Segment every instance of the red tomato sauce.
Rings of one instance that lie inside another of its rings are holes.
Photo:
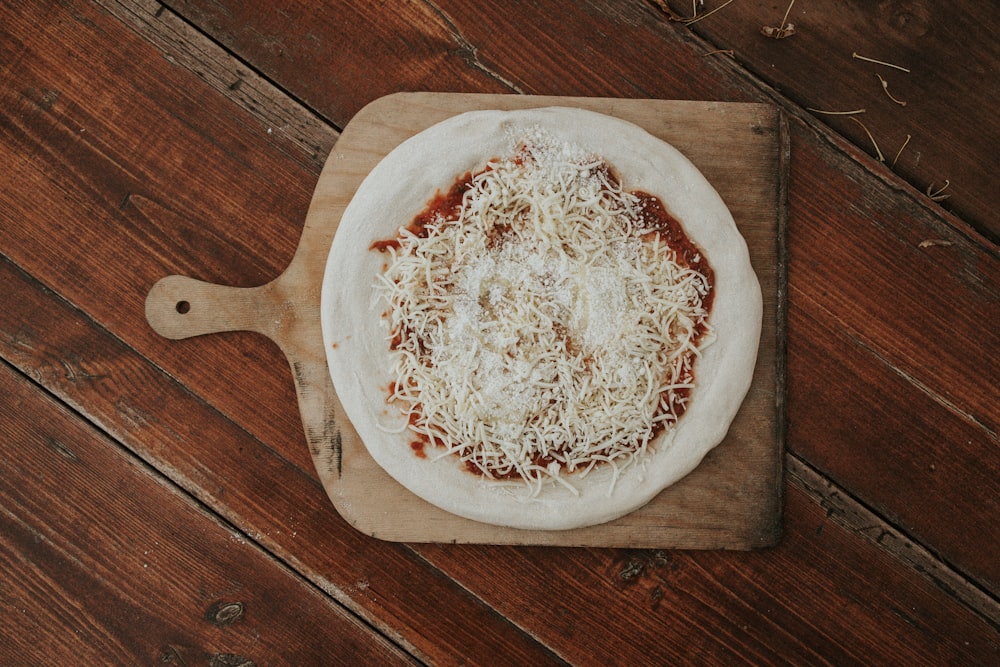
[[[714,297],[714,272],[704,254],[685,232],[681,223],[669,213],[659,198],[643,191],[631,191],[640,200],[642,241],[651,242],[658,237],[661,243],[673,249],[678,262],[704,275],[708,282],[708,290],[702,301],[704,308],[710,313]],[[444,220],[455,220],[460,214],[464,196],[471,187],[474,175],[468,171],[445,192],[438,191],[423,210],[404,228],[411,234],[419,238],[426,238],[430,227]],[[686,410],[690,389],[675,389],[670,392],[664,392],[663,399],[669,401],[672,413],[679,419]],[[415,433],[409,445],[415,456],[427,459],[426,446],[445,447],[444,443],[424,433]],[[402,234],[391,238],[374,241],[368,250],[383,252],[401,247]],[[500,245],[511,232],[509,225],[495,229],[489,240],[492,246]],[[672,419],[656,422],[648,439],[653,440],[676,421]],[[611,186],[618,187],[619,181],[610,166],[603,164],[598,168]],[[392,333],[389,349],[397,349],[409,332],[398,330]],[[421,420],[421,406],[417,404],[410,407],[409,424],[415,427]],[[532,464],[545,468],[556,459],[551,456],[539,455],[533,459]],[[488,475],[495,479],[516,479],[520,474],[515,470],[502,474],[492,471]],[[481,476],[488,476],[473,461],[467,461],[465,467],[468,472]],[[700,323],[694,334],[696,342],[705,332],[708,326]],[[518,152],[514,162],[522,164],[525,156]],[[391,396],[397,387],[392,383],[388,389]]]
[[[447,192],[438,191],[423,210],[404,228],[418,238],[426,238],[429,232],[429,227],[441,220],[455,219],[460,213],[465,192],[469,190],[474,176],[470,171],[458,179]],[[390,248],[398,249],[401,245],[400,236],[375,241],[369,246],[369,250],[385,252]]]

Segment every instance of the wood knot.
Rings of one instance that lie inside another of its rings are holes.
[[[240,620],[243,616],[246,608],[242,602],[227,602],[219,601],[210,606],[206,613],[205,617],[209,622],[218,627],[226,627]]]
[[[920,37],[926,34],[931,28],[932,23],[931,12],[926,3],[909,0],[889,0],[879,4],[878,9],[882,23],[893,31],[898,33],[905,37],[910,38]]]

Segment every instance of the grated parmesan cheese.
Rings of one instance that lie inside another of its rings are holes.
[[[655,435],[671,428],[683,412],[694,382],[693,363],[712,337],[708,319],[711,296],[711,270],[700,256],[685,258],[653,228],[642,196],[624,190],[600,158],[537,131],[530,133],[511,156],[495,159],[469,181],[458,206],[438,212],[420,228],[404,227],[395,242],[379,247],[392,255],[375,289],[389,307],[385,315],[396,376],[389,398],[400,406],[415,434],[440,447],[441,456],[457,455],[471,471],[496,480],[523,480],[537,491],[545,481],[569,485],[566,474],[584,475],[600,464],[611,466],[616,474],[646,454]]]

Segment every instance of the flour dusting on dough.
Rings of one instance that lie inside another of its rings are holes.
[[[712,270],[699,252],[673,243],[682,232],[664,228],[669,215],[651,195],[629,192],[602,158],[536,127],[512,136],[514,148],[451,190],[451,198],[439,198],[417,225],[404,226],[395,242],[379,244],[392,256],[376,287],[387,308],[388,338],[396,373],[391,399],[406,413],[411,430],[443,456],[457,455],[471,472],[496,480],[522,480],[537,492],[544,481],[556,481],[573,488],[566,475],[584,476],[599,465],[613,468],[609,494],[620,471],[644,457],[654,437],[673,426],[682,415],[695,382],[694,362],[712,338],[709,320]]]

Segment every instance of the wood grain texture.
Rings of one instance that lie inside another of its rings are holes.
[[[1000,634],[984,620],[969,614],[912,571],[900,571],[892,556],[876,548],[859,547],[856,534],[837,525],[822,506],[812,501],[796,484],[790,484],[786,500],[786,536],[776,548],[753,552],[644,550],[556,549],[560,565],[553,567],[553,551],[542,547],[527,548],[426,545],[419,547],[428,560],[449,571],[460,572],[490,563],[492,577],[462,577],[477,594],[493,601],[499,611],[516,622],[536,624],[540,609],[544,609],[544,640],[573,664],[620,664],[626,654],[654,664],[682,663],[725,664],[744,661],[755,664],[989,664],[1000,655]]]
[[[393,92],[438,90],[441,81],[449,81],[449,90],[469,92],[498,93],[518,92],[479,59],[476,46],[463,39],[448,15],[430,2],[402,2],[388,8],[353,2],[331,2],[319,7],[307,0],[286,0],[266,7],[252,3],[210,2],[180,0],[164,3],[235,53],[248,55],[260,71],[283,86],[341,128],[367,103]],[[358,68],[358,62],[377,63],[375,69]]]
[[[23,292],[14,286],[27,277],[11,264],[3,290],[5,309],[5,358],[16,357],[25,373],[59,393],[102,428],[286,562],[307,562],[302,574],[365,619],[433,662],[486,661],[496,640],[525,663],[551,662],[549,652],[403,547],[378,552],[345,524],[330,524],[336,515],[315,479],[297,408],[290,370],[278,349],[262,336],[214,336],[210,344],[177,344],[163,357],[155,352],[162,342],[141,315],[144,295],[160,276],[180,270],[211,279],[252,286],[281,271],[291,258],[316,178],[249,114],[217,95],[188,70],[177,68],[115,20],[80,2],[73,12],[37,6],[3,23],[5,32],[24,44],[14,69],[4,71],[3,114],[4,189],[19,196],[4,199],[0,248],[34,275]],[[187,188],[176,200],[171,193],[178,182],[188,183],[192,173],[211,200],[187,207],[198,195]],[[138,141],[152,126],[163,137],[153,149]],[[212,387],[224,387],[222,406],[206,403]],[[91,109],[117,109],[117,97],[130,100],[125,112],[95,113]],[[443,620],[424,628],[423,615],[434,608]],[[37,92],[57,78],[60,94]],[[132,345],[154,354],[153,366]],[[58,285],[58,298],[43,285]],[[86,67],[86,81],[73,69]],[[243,415],[233,423],[225,414]]]
[[[237,302],[231,290],[204,291],[204,313],[219,313],[218,328],[269,329],[276,302],[297,310],[301,324],[278,327],[270,333],[296,368],[301,411],[320,477],[339,511],[356,527],[370,535],[397,541],[435,541],[565,545],[748,549],[769,546],[780,538],[783,381],[778,372],[783,366],[783,286],[783,199],[786,161],[783,123],[773,108],[761,105],[726,105],[607,99],[412,93],[386,97],[369,104],[346,126],[319,180],[296,257],[278,282],[293,274],[300,278],[278,299],[262,296],[260,300]],[[401,142],[430,125],[462,111],[484,108],[508,109],[550,105],[580,106],[633,121],[678,147],[702,169],[727,201],[749,244],[765,297],[764,324],[755,382],[727,438],[697,471],[642,509],[605,525],[570,531],[521,531],[486,525],[449,514],[414,496],[388,477],[371,459],[333,394],[320,348],[316,304],[328,247],[339,219],[358,185],[377,162]],[[178,314],[174,304],[187,296],[162,292],[160,282],[147,300],[147,315],[165,336],[193,335],[214,329],[194,313]],[[242,303],[241,312],[231,318],[232,303]],[[168,284],[188,284],[176,276]]]
[[[1000,222],[996,215],[996,174],[1000,169],[1000,122],[996,113],[1000,98],[993,64],[1000,60],[1000,48],[994,36],[1000,24],[1000,5],[967,1],[944,3],[921,0],[886,0],[868,3],[845,3],[834,0],[816,0],[794,4],[787,20],[795,25],[796,35],[782,40],[764,38],[759,27],[780,25],[788,2],[738,1],[690,27],[716,48],[733,50],[735,60],[801,107],[832,111],[864,109],[866,113],[854,117],[867,127],[890,165],[907,139],[911,138],[892,169],[920,191],[944,189],[941,206],[956,213],[996,243],[1000,240]],[[816,115],[872,157],[876,151],[865,130],[848,116]],[[672,0],[667,4],[678,14],[690,16],[691,2]],[[909,72],[853,58],[854,54],[905,67]],[[708,2],[700,14],[722,4]],[[889,95],[882,87],[879,76],[887,83]]]
[[[1000,370],[1000,259],[954,231],[943,229],[918,204],[900,198],[894,188],[855,175],[847,158],[826,155],[793,124],[793,154],[800,167],[791,171],[789,219],[802,222],[791,232],[789,268],[789,353],[790,449],[803,456],[918,539],[950,554],[948,559],[996,594],[1000,589],[1000,565],[983,544],[1000,547],[995,527],[1000,485],[995,471],[1000,468],[1000,389],[996,383]],[[926,239],[944,240],[952,245],[920,247]],[[967,540],[968,534],[981,535],[985,542]],[[830,165],[829,172],[816,167],[821,161]]]
[[[701,57],[705,43],[670,25],[646,3],[507,5],[493,12],[477,5],[444,5],[452,22],[434,22],[435,62],[462,63],[480,78],[424,67],[420,86],[440,90],[486,90],[504,78],[528,92],[759,101],[782,104],[791,123],[789,416],[793,461],[816,461],[822,494],[787,476],[786,536],[778,549],[757,553],[666,552],[679,574],[655,551],[385,544],[354,532],[331,509],[315,476],[299,420],[291,372],[277,347],[258,334],[223,334],[176,342],[163,341],[143,322],[143,297],[158,277],[174,272],[251,288],[278,276],[292,257],[319,168],[303,137],[288,138],[271,119],[312,114],[296,99],[336,75],[338,108],[355,109],[410,80],[405,48],[389,56],[365,42],[404,44],[395,36],[425,33],[427,24],[401,25],[388,15],[358,31],[343,23],[335,43],[349,69],[332,74],[301,58],[289,79],[240,78],[261,59],[251,38],[235,58],[169,10],[145,2],[24,3],[0,9],[0,136],[0,247],[5,256],[0,289],[0,354],[18,368],[37,393],[51,392],[106,436],[100,441],[130,450],[266,552],[426,663],[493,663],[499,647],[520,664],[587,663],[591,654],[638,661],[654,656],[746,656],[758,663],[823,662],[901,658],[917,664],[995,664],[998,608],[981,535],[961,527],[992,525],[977,489],[960,478],[971,460],[995,471],[989,434],[951,439],[955,422],[995,424],[996,409],[986,402],[992,344],[964,353],[930,334],[957,327],[960,340],[976,340],[974,313],[995,313],[997,255],[956,218],[926,203],[901,181],[727,60]],[[57,624],[18,624],[19,609],[0,623],[39,640],[22,658],[44,663],[47,644],[65,645]],[[251,32],[260,16],[274,22],[291,48],[304,39],[309,21],[280,22],[282,2],[238,16],[240,28]],[[853,246],[871,265],[858,276],[830,261],[856,225],[864,230]],[[25,588],[24,606],[52,605],[35,613],[73,612],[72,595]],[[879,390],[878,378],[893,382],[867,413],[848,389],[859,378]],[[958,309],[926,297],[921,272],[933,267]],[[333,146],[330,114],[315,106],[315,146]],[[917,536],[936,568],[903,558],[907,542]],[[911,441],[946,455],[955,468],[940,476],[944,464],[905,447]],[[519,19],[526,10],[541,13],[548,35]],[[40,547],[23,539],[9,562]],[[885,269],[914,261],[918,269],[897,274]],[[944,440],[935,443],[918,430],[927,425]],[[619,641],[613,629],[639,640],[632,647]],[[34,458],[21,466],[29,478],[37,465]],[[11,419],[9,402],[0,401],[3,419]],[[919,421],[907,400],[919,398]],[[891,457],[891,475],[877,476]],[[879,320],[863,317],[876,304]]]
[[[69,298],[82,304],[106,326],[157,339],[147,326],[133,327],[147,291],[163,274],[178,273],[239,286],[256,286],[279,274],[292,258],[317,174],[304,171],[299,157],[290,161],[288,141],[248,112],[218,97],[190,71],[178,68],[156,48],[136,39],[126,26],[88,5],[71,10],[32,2],[4,24],[5,44],[24,43],[2,81],[5,187],[19,194],[4,203],[5,219],[27,222],[44,210],[45,224],[4,224],[0,230],[0,247],[10,250],[46,284],[62,284]],[[255,384],[240,376],[240,363],[219,366],[217,380],[192,378],[192,389],[206,391],[219,380],[228,386],[267,385],[273,398],[262,402],[251,392],[232,392],[238,411],[262,415],[258,425],[271,440],[301,427],[295,412],[280,409],[295,395],[287,377],[272,376],[265,369],[285,365],[279,351],[267,342],[230,337],[224,342],[225,356],[258,369]],[[199,350],[174,348],[171,366],[177,369],[211,366],[212,359]],[[169,239],[180,236],[186,249]],[[308,461],[307,449],[297,453]]]
[[[125,28],[135,32],[137,37],[161,53],[163,58],[170,64],[189,71],[207,88],[241,108],[252,120],[247,127],[263,129],[276,150],[282,151],[295,162],[318,173],[336,137],[336,131],[302,104],[295,101],[254,69],[211,42],[185,19],[155,0],[96,0],[94,4],[121,22]]]
[[[3,626],[0,662],[21,665],[26,656],[36,655],[50,664],[199,664],[239,658],[234,664],[263,664],[279,654],[290,664],[415,664],[411,657],[359,621],[355,616],[268,555],[239,531],[222,523],[165,480],[58,403],[36,391],[33,384],[7,364],[0,361],[0,389],[9,408],[0,415],[0,496],[0,553]]]
[[[853,498],[847,490],[839,487],[806,462],[793,454],[786,457],[786,477],[822,508],[834,523],[850,532],[863,537],[897,559],[903,566],[918,572],[934,585],[977,613],[995,628],[1000,628],[1000,603],[974,581],[956,570],[910,538],[897,527],[890,524]]]
[[[343,24],[343,50],[364,42],[363,26],[384,43],[404,43],[413,30],[445,30],[450,40],[472,46],[478,63],[522,92],[616,94],[621,96],[773,101],[784,105],[792,123],[792,182],[789,189],[790,317],[804,312],[823,325],[791,336],[820,336],[810,340],[819,360],[833,368],[854,365],[860,375],[900,380],[914,396],[932,397],[924,420],[944,424],[956,417],[974,425],[974,437],[947,438],[949,459],[981,463],[979,470],[991,480],[997,467],[996,357],[997,283],[998,261],[994,247],[867,156],[865,144],[848,144],[724,56],[704,57],[706,46],[681,25],[667,23],[658,9],[646,3],[610,3],[581,12],[568,3],[549,3],[544,9],[514,6],[502,13],[488,13],[474,3],[435,3],[448,22],[430,21],[421,26]],[[826,385],[838,394],[832,404],[816,401],[807,384],[826,380],[811,356],[790,358],[789,422],[795,434],[788,446],[807,457],[824,450],[823,469],[845,487],[864,489],[862,497],[904,528],[930,540],[932,550],[948,554],[965,572],[986,578],[988,589],[997,594],[996,563],[962,534],[992,524],[995,482],[969,486],[956,477],[928,476],[928,463],[912,456],[910,442],[927,440],[915,424],[908,401],[888,398],[878,404],[890,413],[867,418],[857,426],[892,425],[871,439],[858,429],[833,428],[861,399],[842,384]],[[245,36],[258,20],[247,6],[189,3],[192,15],[243,28],[232,33],[231,48],[252,58],[259,47]],[[866,333],[865,345],[847,349],[835,343],[844,321]],[[948,501],[928,506],[915,500],[901,501],[912,481]],[[921,277],[928,271],[944,288],[929,291]],[[824,77],[801,77],[802,84],[823,90]],[[336,124],[348,121],[333,109],[317,108]],[[380,84],[388,87],[394,68],[372,65],[384,73]],[[787,3],[770,9],[766,19],[779,21]],[[795,299],[802,293],[836,296],[835,300]],[[716,22],[741,3],[734,3],[709,19]],[[866,257],[866,267],[856,267],[850,255]],[[447,89],[455,82],[441,76],[438,87]],[[953,245],[920,247],[928,239]],[[951,334],[969,345],[952,345]],[[363,91],[344,79],[347,89]],[[843,280],[844,290],[830,291]],[[517,33],[518,41],[502,38]]]
[[[367,538],[338,517],[320,485],[307,454],[298,466],[283,454],[305,449],[299,424],[281,441],[262,442],[102,327],[5,260],[0,263],[0,292],[9,299],[10,306],[0,310],[0,356],[73,408],[86,411],[87,419],[219,516],[279,561],[290,565],[316,587],[421,658],[435,663],[488,662],[497,643],[503,643],[512,659],[527,664],[550,664],[554,659],[549,651],[404,545],[388,544]],[[294,417],[295,399],[290,395],[287,404]],[[423,620],[429,615],[437,620],[429,625]]]

